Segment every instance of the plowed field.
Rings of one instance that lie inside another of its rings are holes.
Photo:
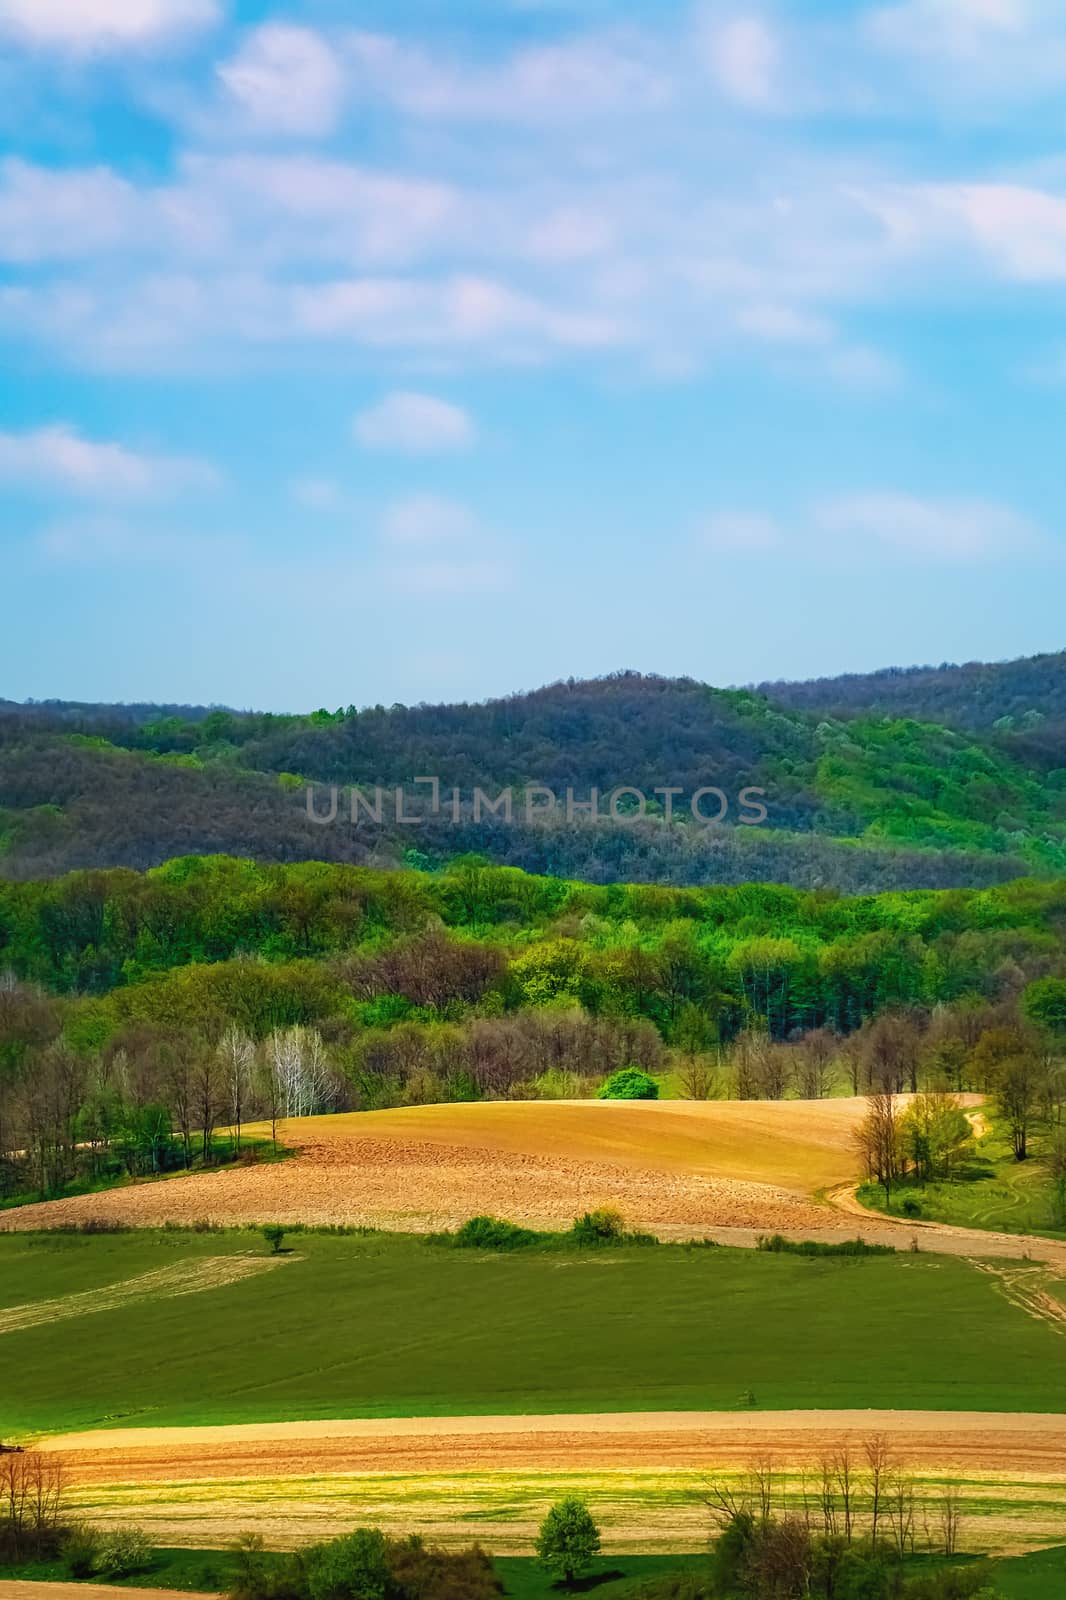
[[[192,1175],[19,1209],[3,1217],[0,1228],[34,1228],[97,1218],[147,1227],[171,1221],[348,1223],[420,1231],[448,1227],[484,1211],[543,1226],[564,1224],[590,1206],[613,1205],[635,1226],[800,1231],[827,1225],[827,1212],[810,1200],[816,1191],[855,1176],[854,1129],[866,1110],[863,1099],[841,1099],[816,1102],[660,1102],[547,1102],[444,1105],[293,1120],[279,1125],[279,1139],[299,1153],[284,1163]]]

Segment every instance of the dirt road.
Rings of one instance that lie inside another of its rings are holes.
[[[19,1581],[0,1578],[0,1600],[127,1600],[131,1593],[139,1600],[189,1600],[189,1596],[178,1591],[141,1588],[133,1589],[82,1583],[65,1583],[49,1581]]]
[[[996,1257],[1034,1260],[1066,1272],[1066,1243],[1034,1235],[1001,1233],[982,1229],[972,1229],[931,1221],[893,1218],[869,1211],[858,1202],[854,1184],[845,1184],[829,1192],[826,1197],[830,1206],[839,1213],[861,1221],[861,1227],[855,1229],[870,1243],[886,1242],[904,1248],[915,1239],[920,1249],[933,1253],[959,1255],[970,1257]]]

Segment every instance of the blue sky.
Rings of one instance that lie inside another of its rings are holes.
[[[1066,391],[1066,12],[1052,0],[780,0],[780,4],[599,0],[0,0],[0,549],[3,577],[0,696],[220,702],[278,709],[482,697],[626,666],[731,683],[943,660],[993,659],[1059,648],[1066,537],[1062,440]]]

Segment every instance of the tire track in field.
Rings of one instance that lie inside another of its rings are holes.
[[[179,1262],[103,1287],[0,1309],[0,1334],[17,1331],[117,1308],[145,1299],[174,1298],[200,1293],[241,1281],[298,1258],[290,1255],[258,1256],[240,1254],[209,1257],[193,1262]]]

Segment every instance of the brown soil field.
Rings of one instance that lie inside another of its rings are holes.
[[[576,1493],[592,1503],[608,1551],[665,1552],[703,1548],[712,1526],[706,1500],[712,1480],[742,1491],[746,1470],[774,1465],[774,1504],[799,1511],[813,1487],[820,1459],[849,1444],[860,1472],[865,1442],[880,1434],[914,1483],[919,1515],[935,1527],[946,1477],[958,1482],[962,1496],[963,1546],[1008,1553],[1066,1541],[1066,1417],[864,1412],[783,1412],[748,1414],[684,1413],[341,1421],[83,1435],[50,1441],[65,1460],[71,1504],[86,1519],[104,1525],[140,1524],[156,1543],[219,1548],[243,1531],[259,1532],[271,1546],[285,1548],[368,1523],[398,1534],[416,1527],[429,1539],[457,1545],[477,1539],[498,1554],[526,1554],[547,1507],[563,1494]]]
[[[750,1102],[488,1102],[429,1106],[288,1120],[278,1124],[278,1140],[297,1153],[285,1162],[189,1174],[72,1199],[27,1206],[0,1215],[0,1231],[37,1229],[97,1220],[131,1226],[187,1225],[203,1220],[224,1225],[278,1223],[342,1224],[420,1233],[454,1227],[483,1212],[545,1229],[568,1225],[578,1213],[603,1204],[617,1208],[631,1226],[649,1229],[665,1239],[712,1237],[721,1243],[751,1248],[766,1231],[829,1242],[860,1234],[868,1241],[955,1255],[1033,1259],[1066,1271],[1066,1244],[1026,1235],[1001,1234],[921,1221],[904,1222],[866,1211],[855,1198],[854,1130],[866,1111],[864,1098],[814,1101]],[[261,1123],[248,1131],[270,1136]]]
[[[959,1472],[1049,1473],[1066,1481],[1066,1415],[812,1410],[750,1414],[683,1412],[330,1420],[198,1427],[119,1429],[53,1437],[39,1447],[61,1455],[71,1484],[170,1483],[180,1479],[309,1476],[320,1473],[417,1473],[689,1467],[748,1467],[771,1455],[781,1467],[806,1468],[847,1443],[859,1454],[870,1437],[883,1435],[899,1465]]]
[[[421,1231],[455,1225],[482,1211],[544,1226],[559,1225],[591,1206],[615,1205],[634,1225],[800,1231],[827,1225],[827,1213],[810,1199],[816,1191],[855,1177],[854,1130],[866,1107],[860,1098],[812,1102],[504,1102],[433,1106],[292,1120],[279,1125],[279,1139],[298,1154],[284,1163],[200,1173],[20,1209],[3,1217],[0,1228],[38,1228],[96,1218],[145,1227],[171,1221],[348,1223]]]

